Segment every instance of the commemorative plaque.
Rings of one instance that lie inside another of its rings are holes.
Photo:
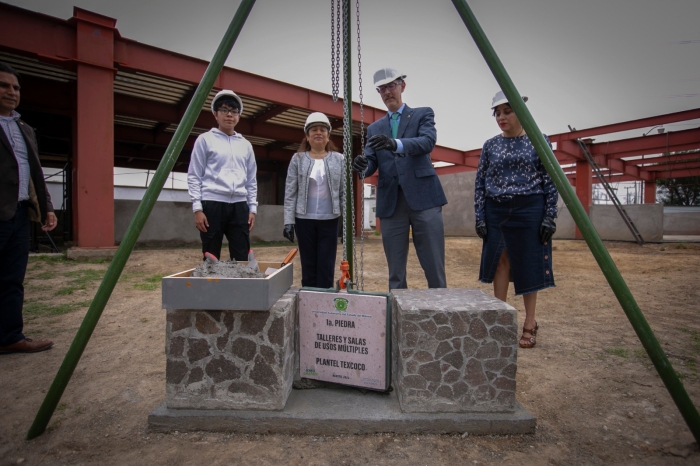
[[[300,377],[383,391],[388,390],[391,380],[390,372],[391,340],[391,308],[388,294],[373,293],[326,291],[314,291],[302,289],[298,296],[300,352]]]

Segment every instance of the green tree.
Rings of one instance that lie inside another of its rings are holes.
[[[664,205],[687,206],[700,205],[700,175],[693,177],[661,179],[657,180],[657,201],[661,201]]]
[[[700,205],[700,176],[693,176],[691,177],[675,178],[657,179],[657,192],[656,199],[665,205],[686,206]],[[674,165],[679,160],[674,161],[672,157],[683,155],[693,154],[698,157],[690,159],[686,158],[682,161],[686,163],[695,163],[700,162],[700,151],[696,149],[692,150],[673,152],[667,152],[663,154],[668,159],[656,165],[661,166],[667,165],[671,171]]]

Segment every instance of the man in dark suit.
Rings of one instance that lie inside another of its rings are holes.
[[[389,270],[389,289],[407,288],[406,271],[410,229],[418,258],[427,280],[429,288],[446,288],[444,258],[444,235],[442,207],[447,201],[437,174],[431,162],[430,154],[436,144],[436,133],[433,110],[427,107],[411,108],[403,103],[402,96],[406,86],[406,76],[391,68],[382,68],[374,74],[374,84],[388,110],[387,116],[369,125],[367,132],[368,142],[365,151],[366,157],[357,157],[353,162],[353,168],[368,177],[379,169],[377,193],[376,214],[381,220],[382,239]]]
[[[37,143],[33,130],[23,121],[15,110],[20,100],[19,74],[8,65],[0,63],[0,339],[0,354],[38,352],[51,348],[53,344],[49,339],[37,341],[24,337],[22,312],[24,292],[23,284],[29,255],[30,231],[30,221],[40,221],[45,232],[54,229],[57,223],[38,157]]]

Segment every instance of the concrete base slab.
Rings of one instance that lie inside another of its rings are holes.
[[[476,435],[495,434],[529,434],[535,431],[536,419],[516,400],[514,413],[401,413],[396,393],[382,394],[371,392],[362,393],[359,389],[344,387],[307,390],[293,390],[283,411],[217,410],[198,410],[168,409],[164,402],[148,415],[149,430],[161,432],[180,431],[224,431],[242,433],[272,433],[318,435],[363,434],[384,432],[437,434],[442,433],[467,433]]]
[[[116,254],[118,247],[114,246],[115,247],[93,248],[87,248],[75,247],[69,248],[66,252],[67,259],[74,260],[97,259],[112,259]]]
[[[59,258],[64,256],[64,254],[62,253],[36,253],[30,252],[29,255],[30,258]]]
[[[677,243],[681,242],[696,243],[700,242],[700,236],[696,235],[695,236],[691,235],[663,235],[663,243]]]

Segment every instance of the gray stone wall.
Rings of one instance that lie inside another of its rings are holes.
[[[695,236],[700,235],[700,206],[665,206],[663,210],[663,216],[664,234],[668,235]]]
[[[645,241],[650,242],[657,242],[663,240],[664,228],[663,205],[659,204],[638,204],[634,205],[624,205],[623,207]],[[589,216],[599,235],[603,240],[636,241],[614,205],[591,205],[589,212]]]
[[[296,319],[296,296],[299,289],[291,288],[267,311],[233,311],[167,310],[166,330],[166,403],[169,408],[194,409],[241,409],[282,410],[291,391],[293,378]]]
[[[446,236],[476,236],[474,227],[475,221],[474,206],[474,188],[476,171],[444,175],[439,177],[447,198],[448,202],[443,208],[442,212],[443,216],[444,230]]]
[[[154,207],[139,236],[137,243],[142,244],[195,244],[201,241],[199,233],[195,226],[191,202],[158,201]],[[255,226],[251,234],[251,241],[286,241],[282,234],[284,228],[283,221],[283,206],[273,205],[259,205]],[[115,240],[117,244],[121,242],[129,226],[140,203],[138,200],[115,200]]]
[[[473,289],[431,289],[427,290],[393,290],[392,369],[394,385],[403,412],[514,412],[517,358],[517,316],[514,308],[482,291]]]

